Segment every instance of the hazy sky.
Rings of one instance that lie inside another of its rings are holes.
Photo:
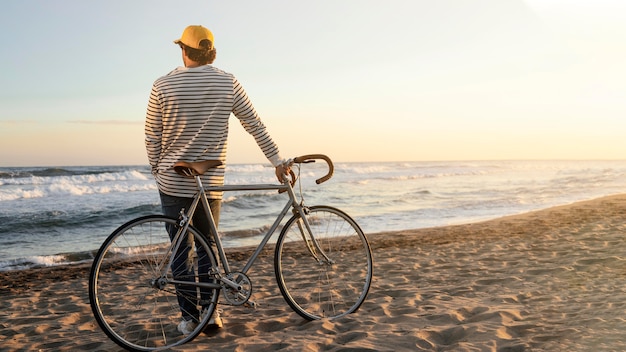
[[[477,160],[494,159],[626,159],[626,2],[622,0],[428,0],[202,1],[106,0],[6,1],[0,13],[0,65],[3,69],[0,91],[0,166],[146,164],[143,129],[147,101],[153,80],[182,64],[179,48],[172,43],[188,24],[203,24],[214,32],[218,55],[214,65],[234,74],[243,84],[285,158],[308,153],[325,153],[338,161]],[[267,162],[250,137],[232,117],[229,162]]]

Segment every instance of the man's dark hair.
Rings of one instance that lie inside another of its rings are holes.
[[[213,63],[216,57],[216,51],[212,44],[211,40],[205,39],[200,42],[201,49],[192,48],[181,43],[178,45],[184,50],[188,58],[198,63],[204,65]]]

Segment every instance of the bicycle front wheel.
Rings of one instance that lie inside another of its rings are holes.
[[[97,253],[92,266],[89,281],[90,304],[97,322],[104,332],[117,344],[130,351],[151,351],[167,349],[188,342],[197,336],[208,321],[217,304],[219,289],[200,285],[214,282],[207,269],[216,265],[215,257],[205,238],[194,228],[190,226],[174,256],[169,232],[175,233],[178,228],[177,220],[159,215],[154,215],[135,219],[121,226],[107,238]],[[192,331],[184,335],[177,328],[183,317],[194,321],[186,327]]]
[[[373,267],[371,250],[365,235],[355,221],[345,213],[335,208],[324,206],[309,207],[306,217],[311,229],[312,237],[309,235],[299,213],[290,218],[281,232],[276,245],[274,263],[277,282],[283,296],[292,309],[307,320],[326,318],[338,318],[356,311],[364,301],[370,288],[373,272]]]

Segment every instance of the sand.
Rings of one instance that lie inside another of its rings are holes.
[[[375,278],[367,300],[358,312],[339,320],[305,322],[285,304],[274,281],[271,253],[264,254],[258,266],[251,274],[257,308],[221,306],[226,327],[216,332],[201,335],[191,343],[176,349],[180,351],[409,351],[626,351],[626,195],[618,195],[555,208],[473,224],[369,235],[375,259]],[[0,273],[0,351],[120,351],[97,326],[90,310],[87,291],[88,267],[70,267]]]

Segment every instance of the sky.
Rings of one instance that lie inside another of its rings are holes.
[[[126,0],[87,1],[79,0],[26,0],[5,2],[0,17],[0,65],[3,69],[0,91],[0,166],[147,165],[143,127],[148,97],[153,81],[182,64],[180,50],[173,42],[188,24],[202,24],[213,31],[218,55],[214,65],[235,75],[244,87],[284,157],[323,152],[338,162],[552,159],[625,159],[626,143],[626,2],[619,0],[323,0],[303,2],[283,0],[202,1]],[[229,163],[268,163],[252,139],[232,116],[228,157]]]

